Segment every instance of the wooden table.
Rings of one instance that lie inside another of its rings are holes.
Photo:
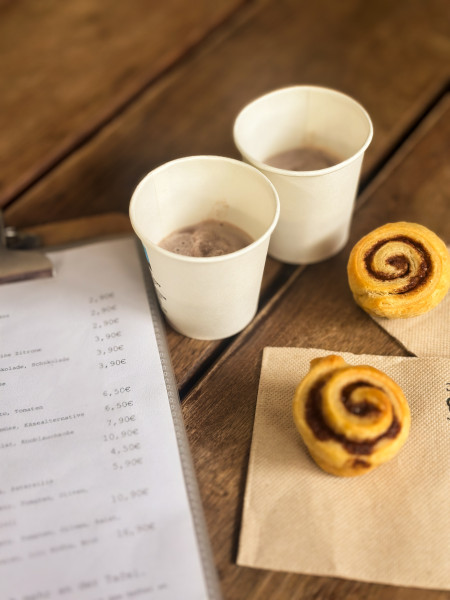
[[[290,266],[268,259],[258,315],[242,334],[216,343],[189,340],[167,328],[168,338],[221,586],[226,599],[290,600],[295,599],[450,600],[450,592],[398,588],[338,579],[270,572],[236,566],[236,554],[262,351],[265,346],[317,347],[363,353],[402,355],[406,351],[353,303],[344,273],[350,248],[361,235],[387,221],[406,220],[423,223],[450,243],[450,100],[448,87],[450,64],[450,24],[447,0],[379,0],[375,3],[358,0],[299,2],[295,0],[190,0],[151,0],[58,2],[53,0],[0,3],[0,132],[0,201],[7,223],[22,228],[37,227],[47,243],[130,228],[126,215],[131,192],[144,174],[163,162],[183,155],[210,154],[239,157],[232,141],[232,123],[239,109],[253,98],[272,89],[298,83],[318,84],[342,90],[363,103],[373,119],[375,134],[365,160],[349,245],[332,259],[313,266]]]

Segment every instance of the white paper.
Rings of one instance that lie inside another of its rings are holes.
[[[134,239],[123,239],[93,244],[49,254],[55,266],[55,277],[0,286],[0,587],[2,600],[61,599],[67,600],[200,599],[208,597],[192,515],[190,508],[155,332]]]

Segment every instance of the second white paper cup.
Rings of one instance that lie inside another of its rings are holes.
[[[348,235],[364,152],[370,143],[373,132],[370,117],[361,105],[349,96],[331,89],[313,86],[295,86],[270,92],[248,104],[237,116],[234,126],[234,141],[244,160],[257,168],[269,178],[278,191],[281,209],[279,222],[272,236],[268,254],[282,261],[295,264],[317,262],[336,254],[346,243]],[[291,171],[273,167],[265,162],[269,157],[302,146],[311,146],[326,149],[343,159],[334,166],[314,171]]]
[[[137,187],[130,201],[130,217],[133,228],[145,247],[153,279],[161,307],[171,325],[179,332],[189,337],[206,340],[221,339],[238,333],[250,322],[256,313],[262,278],[270,237],[279,217],[279,202],[277,193],[269,180],[254,167],[233,159],[214,156],[191,156],[171,161],[150,172]],[[254,242],[238,251],[215,257],[191,257],[173,253],[158,246],[160,241],[175,230],[201,222],[206,219],[214,219],[228,222],[244,230],[253,238]]]

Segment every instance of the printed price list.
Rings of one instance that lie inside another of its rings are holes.
[[[122,239],[52,253],[56,274],[52,279],[9,285],[6,289],[0,314],[0,454],[5,467],[0,485],[0,575],[4,600],[29,600],[33,598],[99,600],[206,598],[205,580],[188,496],[150,307],[134,240]]]

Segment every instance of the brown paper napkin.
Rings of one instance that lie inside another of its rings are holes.
[[[382,357],[338,352],[351,364],[369,364],[387,373],[402,387],[411,406],[412,420],[411,432],[406,444],[394,459],[367,474],[352,478],[340,478],[325,473],[312,461],[293,423],[291,407],[295,387],[309,369],[310,359],[333,353],[315,349],[283,348],[266,348],[264,351],[244,504],[238,561],[240,565],[406,586],[450,589],[450,412],[446,402],[450,394],[450,360],[443,358]]]
[[[374,317],[374,320],[384,329],[404,346],[409,351],[418,356],[439,356],[450,357],[450,294],[447,294],[443,301],[436,307],[429,312],[419,316],[403,319],[390,319]]]
[[[374,317],[374,320],[384,329],[397,340],[409,351],[418,356],[441,356],[450,357],[450,293],[447,294],[443,301],[436,307],[427,313],[416,317],[401,319],[390,319]]]

